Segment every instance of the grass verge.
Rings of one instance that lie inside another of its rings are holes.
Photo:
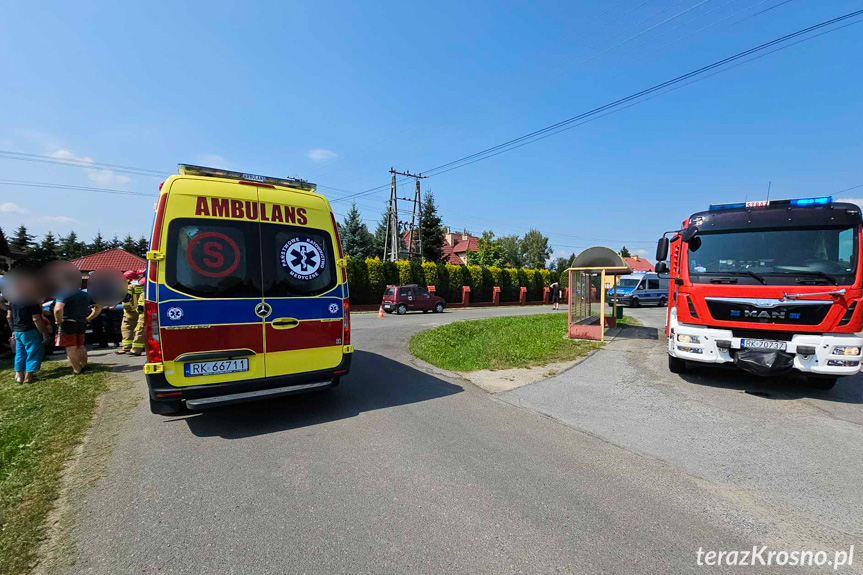
[[[58,494],[60,476],[65,462],[88,428],[99,396],[106,388],[109,377],[106,367],[92,363],[89,372],[76,377],[71,376],[71,369],[65,361],[44,362],[38,383],[26,385],[15,384],[11,361],[0,361],[0,575],[20,575],[29,572],[38,546],[45,532],[45,520]]]
[[[523,316],[503,317],[456,322],[416,334],[410,340],[409,348],[413,355],[438,367],[454,371],[472,371],[484,369],[500,369],[531,366],[576,359],[599,347],[599,342],[575,341],[566,338],[567,325],[567,314],[562,311],[557,313]]]

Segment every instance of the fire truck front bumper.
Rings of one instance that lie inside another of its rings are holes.
[[[734,336],[731,330],[720,329],[686,324],[677,324],[672,328],[668,341],[668,353],[672,356],[690,362],[716,364],[733,363],[735,354],[743,350],[779,351],[793,357],[792,369],[802,372],[833,377],[853,375],[861,370],[861,351],[863,347],[863,339],[853,334],[794,334],[790,341],[770,340],[770,332],[764,332],[756,338],[749,337],[743,338]]]

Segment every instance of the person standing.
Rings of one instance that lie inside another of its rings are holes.
[[[138,306],[139,292],[137,291],[139,287],[136,272],[129,270],[123,274],[129,283],[126,295],[122,303],[123,309],[123,318],[121,328],[122,339],[121,344],[121,348],[114,353],[121,355],[131,353],[135,339],[135,333],[139,318]]]
[[[15,344],[15,354],[14,358],[15,380],[18,384],[36,382],[36,373],[41,369],[44,342],[48,340],[49,334],[43,319],[41,306],[37,304],[10,304],[7,314],[7,320],[12,331]]]
[[[58,328],[57,345],[65,348],[68,358],[75,376],[87,369],[88,361],[87,350],[85,346],[85,335],[87,323],[99,315],[102,306],[93,303],[86,291],[79,289],[70,294],[66,293],[59,295],[56,299],[54,313]],[[90,304],[94,304],[91,312]]]
[[[561,291],[560,287],[559,282],[556,281],[551,284],[550,289],[550,293],[553,305],[553,310],[559,310],[560,295]]]
[[[144,301],[144,287],[146,284],[146,268],[137,271],[138,282],[138,286],[136,287],[138,320],[135,327],[134,338],[132,346],[131,355],[140,356],[143,354],[145,345],[145,324]]]

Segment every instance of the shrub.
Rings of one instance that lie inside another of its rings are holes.
[[[368,303],[377,303],[382,297],[387,284],[384,268],[384,262],[377,258],[372,259],[367,259],[366,263],[368,275]]]
[[[495,284],[492,271],[493,268],[485,267],[481,267],[481,275],[482,289],[477,294],[476,301],[485,302],[491,302],[493,298],[493,287],[499,284]]]
[[[474,302],[482,301],[483,281],[483,267],[474,265],[467,266],[465,275],[469,280],[469,285],[471,289],[470,300]]]
[[[558,278],[562,288],[566,288],[567,274],[543,269],[539,270],[475,266],[465,266],[428,262],[424,263],[403,261],[385,262],[378,258],[362,260],[348,257],[347,262],[347,272],[352,302],[359,305],[379,303],[386,285],[415,284],[423,286],[434,286],[436,294],[450,302],[461,302],[462,286],[471,286],[471,302],[491,302],[493,298],[493,287],[501,287],[501,302],[519,301],[519,287],[527,287],[528,301],[542,301],[543,289]]]
[[[503,278],[501,289],[502,301],[511,302],[519,300],[519,292],[518,269],[512,268],[505,268]]]
[[[527,270],[523,268],[517,269],[517,279],[518,283],[515,292],[515,301],[519,301],[520,297],[520,287],[530,287],[530,283],[528,279],[528,272],[533,270]],[[528,292],[528,299],[530,296]]]
[[[383,273],[386,285],[397,285],[400,283],[399,278],[399,270],[397,266],[396,262],[385,261],[387,262],[383,262]]]
[[[446,264],[446,268],[448,275],[448,284],[447,295],[441,294],[441,297],[445,297],[450,302],[460,302],[462,295],[462,286],[465,285],[464,281],[463,266],[460,266],[452,264]]]
[[[357,304],[371,303],[375,303],[370,293],[370,284],[367,264],[365,260],[355,258],[347,257],[347,272],[349,288],[349,293],[352,301]]]
[[[415,283],[421,286],[427,286],[426,281],[423,269],[420,263],[416,261],[411,261],[409,268],[411,283]]]
[[[413,283],[411,276],[410,262],[404,260],[400,260],[395,263],[398,273],[398,284],[409,284]]]

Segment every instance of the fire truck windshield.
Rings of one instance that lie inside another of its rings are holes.
[[[712,233],[699,233],[700,245],[692,245],[688,251],[688,269],[691,280],[696,283],[736,283],[781,285],[818,284],[849,285],[853,283],[857,264],[858,247],[855,227],[845,228],[807,229],[788,228],[754,231],[727,231]]]

